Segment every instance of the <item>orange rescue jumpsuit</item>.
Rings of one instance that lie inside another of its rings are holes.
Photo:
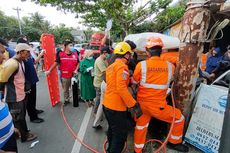
[[[128,85],[130,80],[128,66],[120,59],[116,59],[116,61],[106,69],[106,80],[107,86],[104,97],[103,106],[104,113],[109,125],[107,134],[108,144],[109,144],[107,150],[108,153],[121,153],[128,135],[128,129],[127,108],[129,108],[133,107],[136,103],[135,98],[134,100],[132,96],[129,92],[128,89]]]
[[[204,54],[202,54],[201,59],[200,65],[200,69],[203,71],[205,71],[206,67],[207,57],[208,59],[208,53]]]
[[[166,53],[162,53],[160,57],[162,60],[168,61],[174,65],[175,67],[177,65],[179,58],[179,52],[164,52]]]
[[[137,96],[137,100],[140,104],[143,114],[141,117],[136,120],[136,124],[134,136],[134,149],[136,153],[141,153],[145,143],[146,138],[147,130],[151,117],[154,117],[158,119],[166,122],[171,123],[173,119],[173,106],[167,105],[166,98],[166,93],[168,88],[175,69],[173,65],[166,61],[162,60],[158,57],[155,56],[145,61],[138,63],[134,72],[133,78],[135,82],[139,84]],[[179,109],[176,109],[176,115],[174,127],[171,135],[169,139],[169,143],[177,144],[182,142],[182,137],[184,125],[184,117]]]
[[[135,99],[133,98],[128,89],[128,87],[130,80],[129,72],[128,67],[127,65],[123,63],[121,59],[116,59],[116,61],[111,65],[107,68],[106,73],[106,78],[107,88],[105,92],[103,104],[106,108],[117,111],[126,111],[128,106],[128,108],[129,108],[133,107],[136,103]]]

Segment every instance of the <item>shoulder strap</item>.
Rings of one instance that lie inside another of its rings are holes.
[[[20,62],[17,58],[13,57],[15,58],[11,58],[14,59],[16,62],[17,60],[18,66],[17,70],[12,74],[16,74],[19,70],[19,65],[20,65],[22,69],[24,74],[25,74],[25,71]]]

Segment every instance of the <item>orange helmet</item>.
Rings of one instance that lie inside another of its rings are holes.
[[[155,46],[159,46],[163,48],[163,46],[164,46],[162,41],[161,38],[157,37],[152,37],[154,38],[150,38],[146,44],[145,46],[147,49],[151,48]]]

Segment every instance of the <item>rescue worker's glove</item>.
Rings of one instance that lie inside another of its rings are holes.
[[[143,114],[140,106],[139,103],[136,103],[132,108],[131,106],[130,111],[133,117],[134,115],[137,119]]]

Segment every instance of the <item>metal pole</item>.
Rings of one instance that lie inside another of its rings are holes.
[[[179,61],[175,71],[175,98],[177,103],[176,106],[181,109],[186,118],[189,116],[191,107],[191,101],[193,97],[197,78],[198,76],[198,72],[197,70],[199,66],[200,57],[203,50],[203,44],[202,40],[206,39],[206,33],[209,26],[209,22],[211,13],[208,7],[203,5],[202,1],[205,3],[206,0],[200,0],[198,4],[194,5],[192,3],[197,3],[196,0],[190,0],[188,4],[187,10],[184,15],[182,22],[182,26],[179,37],[181,41],[179,51],[180,49],[179,56]]]
[[[22,34],[22,29],[20,19],[19,11],[20,11],[22,10],[18,7],[16,8],[14,8],[12,9],[17,11],[17,17],[19,26],[20,34],[21,36]]]
[[[228,98],[225,112],[224,120],[223,124],[221,137],[220,141],[220,145],[219,152],[221,153],[225,153],[229,152],[230,148],[230,122],[229,123],[230,115],[230,90],[229,90],[228,94]],[[229,88],[230,89],[230,85]]]

